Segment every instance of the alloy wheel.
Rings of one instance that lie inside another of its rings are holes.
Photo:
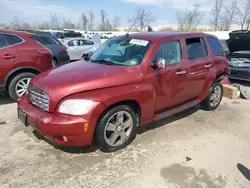
[[[24,96],[27,92],[29,83],[30,83],[31,79],[32,78],[24,78],[20,79],[17,83],[15,87],[15,91],[18,97]]]

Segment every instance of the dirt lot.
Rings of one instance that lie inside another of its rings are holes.
[[[0,186],[1,188],[14,187],[28,187],[32,188],[39,187],[82,187],[88,187],[111,188],[115,187],[144,188],[160,187],[169,188],[224,188],[245,188],[250,187],[250,181],[246,178],[250,178],[249,172],[247,168],[250,168],[250,115],[249,111],[250,107],[250,101],[242,100],[236,102],[230,100],[224,99],[220,107],[215,112],[207,112],[194,108],[177,115],[171,118],[158,122],[139,130],[139,133],[136,139],[130,146],[123,150],[112,154],[106,154],[92,148],[82,150],[80,153],[70,153],[56,149],[42,140],[38,140],[31,132],[30,128],[26,128],[17,120],[16,113],[16,104],[11,102],[7,97],[0,97]]]

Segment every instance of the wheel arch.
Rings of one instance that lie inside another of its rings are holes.
[[[6,77],[5,78],[4,82],[6,90],[8,90],[8,87],[11,81],[16,75],[26,72],[32,73],[37,75],[38,74],[41,72],[40,70],[34,67],[28,66],[24,66],[26,67],[21,67],[14,69],[8,73]]]

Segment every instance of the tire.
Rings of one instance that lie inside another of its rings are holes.
[[[210,91],[207,97],[201,104],[202,109],[207,111],[211,111],[216,109],[220,104],[223,96],[223,88],[221,84],[222,83],[216,82],[211,86],[211,87]],[[217,95],[216,93],[217,91]]]
[[[52,66],[53,68],[57,66],[57,62],[54,58],[52,61]]]
[[[106,112],[101,118],[97,125],[95,133],[95,140],[99,149],[104,152],[114,152],[124,148],[132,142],[136,136],[137,126],[139,122],[139,119],[131,107],[126,105],[122,105],[115,107]],[[118,118],[118,116],[124,118]],[[110,124],[107,123],[109,122]],[[123,138],[124,140],[121,139]]]
[[[26,94],[27,92],[27,87],[24,87],[23,88],[22,92],[17,93],[18,89],[21,89],[18,91],[22,91],[21,90],[22,87],[19,87],[18,84],[22,85],[24,86],[23,82],[28,84],[25,85],[28,86],[29,83],[32,78],[36,76],[35,74],[26,72],[25,73],[21,73],[15,76],[10,82],[8,89],[9,94],[12,99],[16,101],[18,98]],[[21,94],[23,95],[20,95]]]

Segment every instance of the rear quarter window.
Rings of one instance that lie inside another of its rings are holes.
[[[12,45],[20,43],[23,41],[21,38],[15,35],[5,34],[3,34],[4,38],[6,39],[10,46],[11,45]]]
[[[214,55],[217,56],[224,56],[224,51],[220,41],[216,38],[214,37],[208,37],[208,41],[212,49]]]

